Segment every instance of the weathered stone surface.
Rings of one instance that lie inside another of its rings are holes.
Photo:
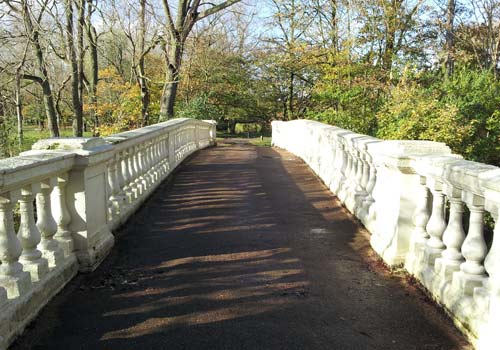
[[[105,140],[101,138],[97,137],[86,138],[74,137],[69,137],[67,138],[52,138],[40,140],[33,144],[32,149],[35,150],[53,150],[66,151],[87,150],[91,150],[103,146],[107,144]]]

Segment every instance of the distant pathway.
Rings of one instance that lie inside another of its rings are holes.
[[[115,249],[96,272],[76,277],[45,309],[12,349],[105,349],[110,350],[149,349],[167,350],[182,349],[301,349],[327,349],[434,350],[469,349],[466,342],[421,294],[410,286],[402,287],[401,278],[392,276],[376,263],[367,244],[366,234],[301,160],[284,151],[267,148],[258,148],[237,140],[228,140],[217,147],[200,151],[184,164],[171,182],[162,185],[137,214],[118,232]]]

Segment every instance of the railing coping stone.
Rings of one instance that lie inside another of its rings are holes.
[[[451,150],[445,143],[432,141],[418,140],[384,140],[382,142],[372,146],[373,152],[388,156],[395,158],[407,158],[432,154],[451,154]]]
[[[495,168],[488,171],[486,171],[478,175],[479,177],[480,183],[483,188],[500,193],[500,168],[496,167]]]
[[[363,135],[362,137],[356,138],[351,141],[356,145],[356,147],[359,149],[363,151],[365,151],[368,149],[368,145],[372,143],[376,143],[381,142],[383,141],[379,139],[371,136]]]
[[[374,162],[380,166],[386,166],[390,168],[396,169],[405,174],[414,174],[413,163],[416,158],[422,156],[431,154],[447,155],[451,154],[451,150],[445,143],[431,141],[411,140],[386,140],[376,143],[371,143],[367,145],[367,152],[371,155]]]
[[[448,166],[460,161],[464,158],[460,155],[456,154],[450,154],[448,155],[431,155],[415,157],[412,162],[412,166],[418,174],[423,176],[430,177],[437,180],[441,182],[446,182],[446,176],[450,169]]]
[[[43,149],[45,153],[51,153],[60,154],[63,152],[76,155],[74,165],[78,167],[84,166],[95,165],[107,160],[112,156],[112,152],[114,148],[111,144],[102,138],[98,137],[84,138],[73,137],[69,138],[51,138],[37,141],[33,146],[33,151],[24,152],[20,155],[29,155],[37,153],[32,153]]]
[[[92,137],[88,138],[84,137],[70,137],[66,138],[53,138],[43,139],[38,141],[32,146],[32,150],[58,150],[65,151],[88,150],[93,150],[98,147],[103,146],[107,144],[105,140],[99,137]]]
[[[205,122],[200,120],[189,118],[177,118],[179,119],[174,119],[164,122],[129,131],[119,133],[104,137],[104,140],[111,144],[116,145],[123,143],[128,143],[127,141],[133,142],[133,140],[140,140],[145,137],[151,137],[155,134],[161,135],[166,129],[170,129],[174,130],[178,127],[187,122],[192,123],[201,123]],[[215,124],[217,123],[213,121]]]
[[[21,186],[27,185],[39,180],[46,178],[65,170],[71,168],[74,163],[75,153],[59,152],[55,151],[51,152],[43,151],[29,151],[23,153],[19,156],[4,159],[0,160],[0,192],[5,192]]]

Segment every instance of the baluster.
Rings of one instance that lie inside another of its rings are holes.
[[[67,207],[65,189],[68,182],[68,174],[62,174],[57,177],[57,183],[53,191],[53,197],[56,202],[54,216],[57,226],[57,231],[55,237],[59,243],[65,254],[66,257],[72,254],[74,250],[74,243],[72,234],[68,227],[71,220],[71,217]]]
[[[110,189],[110,196],[109,200],[110,206],[109,208],[110,212],[110,216],[109,221],[113,223],[119,220],[121,212],[121,200],[119,196],[119,191],[118,182],[119,184],[118,173],[119,157],[116,153],[111,159],[109,163],[109,170],[108,174]]]
[[[149,167],[148,175],[149,173],[149,181],[153,187],[156,182],[154,168],[155,166],[155,155],[154,151],[155,151],[154,143],[154,139],[152,139],[149,143],[148,155],[149,160],[149,164],[148,169]]]
[[[159,179],[160,182],[162,180],[164,176],[163,159],[163,151],[162,146],[163,140],[160,136],[157,140],[157,145],[158,159],[157,168]]]
[[[358,178],[360,163],[356,150],[352,145],[350,151],[351,163],[351,167],[350,176],[348,177],[349,181],[348,187],[349,189],[345,197],[346,197],[344,201],[346,206],[351,213],[356,213],[356,198],[359,193],[359,187]]]
[[[468,295],[472,295],[474,287],[481,286],[485,278],[485,268],[483,264],[487,251],[487,247],[483,236],[484,216],[484,199],[473,195],[472,200],[466,202],[470,211],[469,230],[462,246],[462,254],[466,260],[460,266],[460,270],[457,276],[462,292]]]
[[[368,206],[372,206],[370,205],[374,203],[373,195],[373,191],[375,187],[376,181],[376,167],[370,155],[366,154],[368,175],[367,180],[366,187],[367,197],[365,200],[368,204]]]
[[[160,169],[161,179],[164,179],[166,175],[166,170],[165,166],[166,154],[164,146],[165,144],[165,137],[161,137],[159,141],[159,146],[158,144],[159,150],[159,155],[160,159],[159,164]]]
[[[176,140],[176,152],[178,156],[177,155],[177,160],[181,159],[180,158],[180,156],[179,156],[182,151],[182,130],[177,129]]]
[[[172,168],[171,159],[171,153],[172,149],[171,146],[172,138],[170,133],[167,133],[165,139],[165,158],[167,173],[168,174],[170,173]]]
[[[420,278],[423,271],[423,253],[429,238],[429,235],[426,229],[430,218],[429,207],[429,190],[426,185],[426,178],[422,176],[420,178],[420,189],[415,210],[413,216],[414,227],[411,234],[410,245],[410,250],[407,258],[405,264],[406,269],[411,273]]]
[[[497,212],[492,212],[492,216],[494,217],[495,221],[495,225],[493,235],[493,239],[491,247],[489,252],[485,259],[484,264],[485,269],[489,276],[488,283],[488,290],[491,295],[496,298],[500,298],[500,231],[500,203],[495,211]]]
[[[156,183],[160,180],[159,167],[158,162],[159,164],[160,158],[158,143],[158,138],[155,138],[154,141],[154,145],[153,149],[154,155],[154,165],[153,167],[154,171],[154,175],[155,183]]]
[[[36,196],[37,219],[38,219],[36,224],[42,236],[42,240],[40,244],[43,256],[47,259],[51,268],[58,266],[64,261],[64,253],[58,242],[53,238],[57,231],[57,224],[54,219],[52,214],[51,195],[52,190],[55,179],[52,178],[41,182],[41,191]]]
[[[177,146],[178,151],[177,164],[180,162],[183,156],[183,150],[184,142],[183,144],[184,138],[184,133],[182,129],[181,131],[179,131]]]
[[[145,150],[145,168],[146,166],[145,173],[145,177],[147,184],[147,188],[149,192],[153,186],[152,172],[151,170],[152,166],[151,157],[151,142],[149,139],[146,143]]]
[[[431,216],[428,222],[426,227],[427,231],[430,236],[429,240],[427,242],[427,247],[431,248],[434,254],[441,254],[445,247],[442,240],[442,236],[446,228],[446,223],[444,215],[445,209],[445,202],[444,195],[442,191],[442,183],[434,181],[431,190],[433,196],[432,205],[432,209]],[[432,259],[428,264],[433,264],[434,260]]]
[[[345,162],[344,177],[344,181],[340,183],[339,189],[338,196],[341,201],[345,201],[346,197],[349,193],[350,189],[350,183],[351,179],[350,178],[352,174],[351,172],[352,168],[352,160],[348,146],[344,142],[344,154]]]
[[[366,226],[369,207],[373,204],[373,199],[370,192],[369,193],[368,188],[370,177],[370,172],[369,155],[363,151],[361,160],[363,163],[363,168],[361,182],[362,191],[363,195],[359,199],[357,203],[358,208],[357,215],[360,219]]]
[[[164,170],[164,177],[166,177],[167,176],[169,172],[168,155],[168,135],[165,135],[162,140],[162,162]]]
[[[346,145],[345,151],[346,153],[346,162],[347,160],[345,173],[346,177],[346,181],[345,183],[346,189],[349,188],[350,184],[350,182],[353,180],[351,179],[352,173],[352,166],[353,162],[350,150],[350,148]]]
[[[133,147],[132,146],[133,152],[132,164],[134,176],[134,181],[136,192],[136,198],[142,197],[141,196],[143,192],[141,174],[141,170],[139,161],[140,153],[140,149],[137,145]]]
[[[123,177],[124,182],[123,183],[123,191],[125,196],[126,202],[126,207],[128,208],[131,204],[133,201],[132,194],[132,190],[130,186],[131,180],[131,175],[129,171],[128,152],[127,150],[123,150],[121,153],[121,166]]]
[[[337,136],[335,141],[336,149],[336,153],[335,157],[336,161],[334,167],[335,175],[330,189],[334,194],[338,194],[340,190],[342,184],[345,181],[344,174],[345,159],[343,146]]]
[[[117,196],[120,204],[119,203],[120,211],[120,216],[122,216],[126,205],[126,195],[124,189],[125,185],[125,181],[124,177],[122,163],[123,165],[123,156],[122,152],[118,152],[115,154],[116,162],[116,175],[118,190]]]
[[[135,156],[133,147],[129,147],[127,150],[128,158],[127,156],[128,169],[130,177],[130,183],[129,183],[132,201],[133,201],[138,198],[138,192],[136,184],[136,175],[134,165],[134,158]]]
[[[370,168],[369,159],[368,161],[369,155],[365,152],[363,152],[362,160],[363,164],[363,169],[361,179],[361,186],[367,197],[371,194],[368,192],[368,186],[370,175]]]
[[[363,176],[364,168],[363,170],[364,164],[361,153],[362,152],[357,149],[356,148],[354,152],[356,159],[356,164],[355,185],[355,190],[356,194],[364,196],[364,188],[362,185]]]
[[[142,194],[144,194],[148,188],[148,184],[146,178],[146,173],[147,171],[145,159],[146,148],[144,143],[142,143],[139,147],[139,151],[138,156],[139,154],[138,160],[138,164],[140,172],[140,185],[142,190]]]
[[[484,278],[483,286],[473,287],[473,297],[474,315],[482,315],[481,319],[484,323],[481,326],[481,339],[486,349],[491,348],[496,350],[498,341],[498,326],[500,319],[500,222],[500,204],[497,197],[494,201],[486,202],[487,206],[487,210],[489,210],[495,221],[495,225],[493,233],[493,239],[491,247],[484,261],[484,266],[488,276]],[[457,277],[460,276],[460,272],[457,272]]]
[[[442,237],[447,225],[445,219],[445,198],[442,189],[442,183],[432,180],[430,189],[433,195],[431,216],[426,228],[430,237],[427,241],[424,253],[424,263],[425,269],[422,276],[423,283],[428,289],[432,290],[435,276],[435,260],[440,257],[445,247]]]
[[[446,248],[442,253],[442,257],[436,261],[436,272],[440,273],[442,283],[449,282],[454,271],[458,271],[463,260],[460,250],[465,238],[465,233],[463,227],[462,217],[464,212],[462,199],[461,198],[461,191],[451,187],[448,192],[448,196],[450,203],[450,210],[448,224],[443,234],[443,241],[446,247]]]
[[[15,298],[25,294],[31,287],[31,278],[28,272],[23,271],[23,266],[19,261],[22,251],[22,246],[14,230],[13,211],[16,201],[17,196],[10,192],[0,194],[0,279],[0,285],[5,288],[9,299]]]
[[[36,248],[41,240],[41,235],[35,223],[33,204],[35,188],[34,184],[21,189],[21,197],[19,201],[20,205],[20,224],[18,233],[18,237],[22,246],[22,254],[19,260],[23,265],[23,270],[30,273],[32,281],[35,282],[39,281],[48,271],[48,261],[42,257],[42,252]]]

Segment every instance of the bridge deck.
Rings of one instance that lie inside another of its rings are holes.
[[[368,247],[365,233],[301,160],[284,151],[228,141],[216,147],[199,152],[182,166],[172,182],[164,184],[132,219],[118,232],[115,249],[96,272],[76,277],[46,308],[12,348],[17,349],[270,349],[447,349],[468,349],[467,343],[441,314],[411,285],[404,286],[403,278],[389,275],[376,261]]]

